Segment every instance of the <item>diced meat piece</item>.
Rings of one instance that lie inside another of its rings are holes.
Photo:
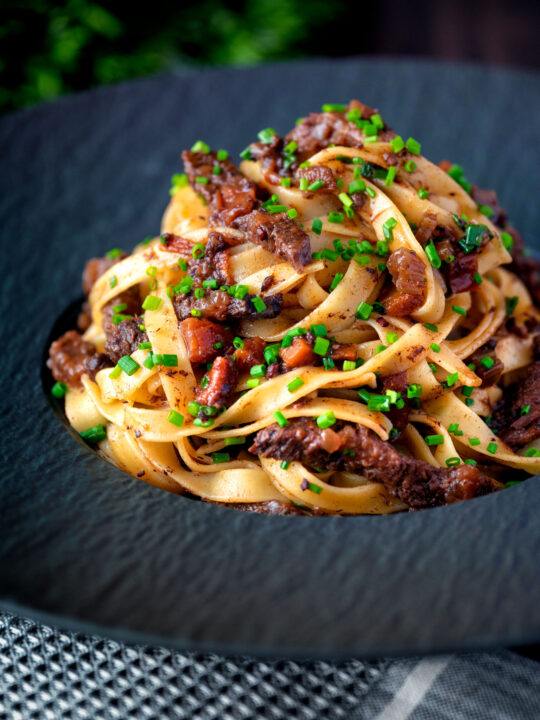
[[[482,389],[491,386],[498,382],[504,370],[504,365],[495,353],[496,339],[493,338],[484,345],[476,350],[476,351],[464,361],[468,364],[473,363],[477,367],[474,371],[482,380]],[[489,368],[481,361],[488,357],[494,363]]]
[[[357,358],[357,346],[353,344],[332,343],[331,346],[329,356],[335,361],[355,361]]]
[[[233,337],[232,332],[224,328],[223,326],[213,322],[193,317],[189,317],[181,322],[179,326],[183,335],[187,348],[190,362],[195,363],[206,363],[212,360],[218,355],[222,354],[231,345]]]
[[[127,253],[123,252],[120,256],[113,258],[107,257],[93,258],[87,261],[83,274],[82,283],[83,291],[87,297],[88,296],[93,286],[99,277],[105,273],[108,269],[127,256]]]
[[[137,288],[132,288],[119,294],[102,307],[102,328],[104,333],[108,334],[115,326],[113,319],[121,320],[121,316],[125,316],[124,319],[130,319],[142,312],[141,302]],[[114,316],[120,316],[115,319]]]
[[[97,354],[96,347],[91,343],[84,340],[81,334],[74,330],[69,330],[51,344],[47,364],[55,380],[66,383],[69,387],[75,389],[81,386],[81,377],[88,372],[86,362]]]
[[[309,365],[314,365],[318,356],[313,352],[311,344],[305,338],[305,336],[297,336],[293,338],[290,346],[280,349],[279,353],[284,365],[285,371],[288,371],[294,368]]]
[[[425,267],[414,251],[402,247],[391,253],[387,265],[391,275],[394,287],[387,287],[383,292],[380,299],[385,308],[387,314],[397,317],[409,316],[424,304],[426,288],[426,282]]]
[[[288,217],[287,213],[272,214],[263,209],[258,209],[246,215],[240,216],[231,225],[244,232],[250,241],[262,246],[291,264],[298,272],[302,272],[304,267],[312,262],[310,239],[296,221]]]
[[[452,293],[455,294],[463,292],[476,290],[478,286],[473,276],[478,272],[477,258],[475,254],[467,254],[469,255],[458,254],[453,261],[445,265],[446,269],[446,279]]]
[[[499,204],[496,192],[493,190],[488,190],[480,188],[472,183],[471,188],[471,195],[474,201],[480,206],[486,206],[492,209],[493,213],[490,217],[490,220],[497,226],[501,228],[505,227],[507,220],[507,215],[504,209]]]
[[[423,461],[400,454],[390,443],[382,441],[371,431],[361,425],[337,424],[331,431],[340,438],[338,443],[333,437],[332,452],[325,451],[328,441],[312,419],[293,419],[283,428],[276,424],[271,425],[258,432],[250,449],[251,453],[287,461],[299,461],[310,467],[359,472],[370,480],[383,483],[391,493],[415,509],[428,508],[491,493],[495,488],[491,479],[481,474],[477,468],[469,465],[462,465],[446,469],[435,467]],[[347,455],[342,455],[344,450],[349,451]]]
[[[141,330],[142,318],[136,315],[133,317],[122,321],[115,325],[111,324],[107,329],[104,349],[106,354],[115,365],[121,357],[131,354],[138,349],[139,343],[148,342],[148,337],[146,332]]]
[[[410,406],[407,400],[406,392],[408,384],[406,371],[398,373],[392,374],[381,378],[382,395],[389,389],[402,394],[402,398],[405,402],[402,408],[398,408],[395,404],[392,404],[390,411],[385,414],[391,421],[393,428],[398,432],[393,434],[392,441],[396,440],[400,437],[408,422],[410,413]]]
[[[243,299],[239,299],[221,290],[207,290],[203,298],[196,298],[192,295],[176,295],[173,302],[177,317],[181,321],[192,316],[192,309],[200,313],[200,318],[220,322],[224,322],[246,318],[272,318],[279,314],[282,304],[282,295],[265,296],[264,301],[266,308],[259,313],[253,303],[253,296],[248,294]]]
[[[303,168],[299,168],[296,174],[298,178],[307,178],[310,185],[314,182],[323,181],[325,184],[319,189],[333,191],[337,189],[337,184],[334,176],[330,168],[326,166],[316,165],[312,165]]]
[[[252,159],[259,162],[267,180],[274,184],[280,183],[280,175],[288,175],[292,169],[298,165],[298,162],[289,155],[288,156],[283,152],[284,148],[284,142],[282,138],[276,134],[274,134],[270,143],[257,142],[250,145],[250,153]]]
[[[227,357],[219,356],[214,361],[212,369],[207,373],[208,383],[205,388],[198,387],[196,391],[196,399],[201,405],[217,407],[219,408],[228,405],[234,393],[237,382],[238,375],[234,360],[231,356]]]
[[[96,375],[99,371],[108,367],[112,367],[113,364],[107,355],[103,353],[97,353],[90,356],[85,360],[86,371],[93,381]]]
[[[207,279],[216,279],[219,286],[232,284],[233,278],[230,263],[230,246],[235,244],[234,240],[228,238],[217,232],[210,232],[202,256],[194,258],[192,254],[194,243],[173,234],[169,233],[163,235],[165,248],[179,253],[188,259],[187,266],[187,272],[198,284]]]
[[[527,375],[521,380],[505,389],[503,398],[496,405],[490,422],[490,426],[506,444],[515,450],[539,438],[540,434],[540,360],[527,367]],[[528,412],[524,411],[528,408]]]
[[[256,337],[254,338],[247,338],[243,340],[243,347],[240,349],[234,349],[234,356],[236,359],[236,367],[239,372],[248,372],[252,366],[265,364],[264,350],[267,344],[261,338]]]
[[[437,220],[437,216],[435,213],[425,212],[415,234],[416,239],[424,246],[434,234],[438,224]]]

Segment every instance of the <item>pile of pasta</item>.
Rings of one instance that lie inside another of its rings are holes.
[[[515,453],[492,432],[485,419],[515,374],[531,363],[531,338],[509,335],[496,347],[505,369],[497,385],[486,388],[464,360],[493,337],[506,318],[505,297],[518,297],[513,316],[538,315],[527,290],[518,277],[503,267],[512,260],[497,228],[481,212],[469,194],[439,167],[417,154],[414,171],[404,171],[404,161],[398,161],[394,183],[363,177],[368,192],[364,204],[340,224],[328,221],[336,202],[331,193],[304,193],[297,187],[270,183],[258,161],[243,161],[241,172],[277,197],[276,203],[297,210],[297,220],[308,234],[315,259],[300,272],[261,246],[251,243],[240,230],[208,225],[209,208],[191,187],[178,185],[163,216],[162,230],[203,245],[212,231],[234,239],[230,260],[235,283],[245,285],[253,295],[283,294],[283,309],[275,319],[243,319],[236,331],[241,338],[258,337],[275,344],[296,329],[322,324],[337,342],[355,344],[362,363],[353,369],[306,366],[249,384],[249,373],[238,378],[236,401],[208,423],[198,423],[189,409],[202,373],[191,365],[170,294],[185,274],[178,254],[163,245],[158,236],[109,269],[96,281],[89,298],[93,322],[83,337],[103,349],[102,308],[120,293],[138,285],[142,299],[150,293],[161,301],[144,313],[144,324],[153,353],[178,356],[177,367],[144,366],[149,350],[139,348],[131,355],[140,367],[136,373],[111,376],[110,367],[99,371],[94,380],[84,375],[83,390],[66,393],[66,415],[79,432],[99,423],[107,425],[107,438],[99,445],[102,452],[123,470],[171,492],[188,492],[207,501],[238,504],[282,501],[333,514],[389,513],[407,508],[381,484],[351,472],[315,472],[298,462],[287,463],[251,454],[241,440],[276,422],[277,411],[287,418],[316,418],[330,411],[336,419],[366,427],[387,442],[393,427],[386,413],[370,410],[358,395],[358,388],[374,388],[379,378],[406,371],[408,384],[422,386],[422,395],[398,443],[401,451],[437,467],[447,468],[447,460],[473,458],[480,463],[505,466],[534,474],[540,472],[540,458],[526,454],[527,447]],[[384,280],[376,253],[364,260],[326,259],[320,252],[361,238],[372,244],[388,241],[388,220],[392,229],[390,251],[402,248],[412,249],[424,265],[427,284],[424,304],[408,318],[385,315],[385,324],[379,323],[376,308],[365,319],[357,312],[362,303],[375,307]],[[427,212],[435,215],[440,226],[450,226],[453,214],[488,227],[493,238],[478,253],[479,289],[446,298],[444,284],[410,226],[419,225]],[[348,188],[358,159],[386,168],[390,148],[387,142],[374,142],[362,148],[329,147],[310,157],[310,165],[327,166]],[[420,426],[443,438],[437,445],[426,445]],[[292,393],[288,386],[299,376],[303,383]],[[265,292],[262,281],[272,274],[273,286]],[[463,434],[456,436],[447,429],[456,422]],[[182,417],[181,425],[171,421],[171,411]],[[450,386],[445,382],[450,374],[456,381]],[[472,437],[480,440],[473,448],[469,442]],[[158,268],[150,278],[148,267]],[[216,453],[226,460],[215,463]],[[332,284],[338,272],[343,279]]]

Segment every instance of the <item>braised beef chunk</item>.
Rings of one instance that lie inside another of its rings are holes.
[[[227,406],[233,396],[237,380],[238,373],[234,361],[232,357],[226,357],[220,356],[215,359],[211,370],[207,373],[208,383],[205,388],[198,387],[196,391],[196,399],[201,405],[219,407]]]
[[[140,314],[142,310],[140,297],[137,288],[132,288],[124,292],[120,293],[114,298],[103,306],[102,311],[102,329],[107,335],[115,326],[115,320],[119,322],[124,319],[130,319],[136,315]]]
[[[497,338],[491,338],[487,343],[479,348],[464,361],[468,364],[472,363],[476,366],[474,371],[482,380],[482,389],[491,386],[498,382],[504,370],[504,365],[495,353],[495,347],[497,343]]]
[[[220,286],[232,284],[233,278],[230,263],[230,247],[237,243],[231,238],[227,238],[219,232],[210,232],[202,254],[193,257],[194,243],[171,233],[162,234],[165,249],[180,253],[187,261],[187,272],[198,284],[207,279],[215,279]]]
[[[85,363],[86,371],[93,381],[96,375],[99,371],[108,367],[112,367],[113,364],[107,355],[103,353],[97,353],[92,355],[85,359]]]
[[[51,344],[49,351],[49,357],[47,365],[56,381],[63,382],[73,389],[80,387],[82,375],[88,372],[86,362],[97,353],[95,346],[91,343],[84,340],[81,334],[71,329]]]
[[[402,247],[391,253],[387,265],[391,275],[394,288],[386,288],[381,295],[381,302],[385,307],[387,314],[399,317],[409,315],[414,312],[424,304],[426,289],[426,282],[425,267],[414,251]]]
[[[297,367],[315,364],[317,357],[313,351],[312,344],[308,342],[305,336],[297,336],[292,339],[290,347],[284,347],[279,350],[279,354],[283,364],[285,372]]]
[[[510,447],[514,450],[518,449],[540,437],[540,360],[527,367],[527,375],[521,380],[505,388],[503,397],[496,405],[489,425],[499,437]]]
[[[415,233],[416,239],[424,246],[434,235],[438,225],[437,220],[437,216],[435,213],[425,212]]]
[[[109,326],[106,333],[106,339],[104,349],[107,356],[116,364],[121,357],[131,354],[138,349],[139,343],[147,342],[148,338],[146,332],[141,330],[140,326],[143,322],[140,316],[136,315],[131,318],[124,320],[115,325]]]
[[[506,230],[513,237],[513,245],[511,251],[513,262],[508,268],[518,276],[523,281],[530,293],[536,305],[540,305],[540,261],[530,255],[526,254],[526,250],[525,245],[521,236],[513,227],[507,225]]]
[[[307,167],[301,168],[297,171],[297,177],[302,178],[306,178],[311,186],[312,183],[321,181],[325,184],[319,189],[333,191],[337,189],[337,184],[334,176],[330,168],[326,166],[316,165],[311,165]]]
[[[493,212],[489,219],[497,226],[501,228],[505,227],[507,220],[507,215],[505,210],[500,205],[498,201],[497,194],[494,190],[488,190],[480,188],[473,184],[471,187],[471,195],[474,201],[480,206],[490,207]]]
[[[193,317],[189,317],[181,322],[179,326],[185,340],[188,352],[190,362],[195,363],[206,363],[212,360],[218,355],[222,354],[231,344],[233,339],[233,335],[231,331],[216,323],[206,320]]]
[[[284,140],[275,133],[269,142],[259,142],[250,144],[250,151],[251,159],[259,162],[267,179],[276,185],[280,180],[280,175],[288,175],[298,164],[295,158],[289,154],[284,153]]]
[[[177,317],[181,321],[192,316],[192,309],[203,319],[219,322],[225,322],[247,318],[272,318],[279,314],[282,304],[282,295],[265,296],[263,301],[267,308],[258,312],[253,302],[253,296],[248,294],[241,299],[236,298],[225,291],[219,290],[206,290],[203,298],[196,298],[192,295],[176,295],[173,302]]]
[[[212,210],[210,221],[212,225],[226,225],[245,231],[249,240],[270,250],[289,262],[299,271],[312,261],[309,238],[297,222],[288,217],[286,213],[273,214],[260,207],[260,202],[257,198],[257,186],[242,175],[230,160],[218,162],[215,153],[190,152],[186,151],[182,155],[189,182],[193,189],[201,194]],[[212,171],[217,162],[223,169],[217,176]],[[197,178],[206,178],[206,183],[197,182]]]
[[[240,216],[233,222],[232,226],[246,233],[249,240],[262,246],[291,264],[298,272],[302,272],[304,267],[312,262],[310,239],[296,221],[288,217],[287,213],[272,214],[261,208],[246,215]]]
[[[236,360],[236,367],[239,372],[248,372],[252,366],[265,364],[264,350],[267,344],[261,338],[256,337],[254,338],[248,338],[243,340],[243,347],[239,349],[234,348],[234,356]]]
[[[461,292],[470,291],[477,289],[478,285],[475,280],[474,277],[478,270],[477,258],[475,254],[464,255],[459,253],[452,262],[446,265],[446,279],[453,295]]]
[[[359,472],[370,480],[383,483],[390,492],[414,509],[433,507],[491,493],[495,489],[491,480],[470,464],[445,469],[435,467],[423,461],[400,454],[390,443],[383,441],[371,431],[360,425],[336,424],[337,430],[328,428],[322,431],[312,419],[292,419],[283,429],[275,423],[258,432],[250,449],[251,453],[286,461],[299,461],[310,467]],[[348,453],[343,455],[345,449]]]
[[[93,258],[87,261],[83,272],[82,283],[83,291],[87,297],[88,296],[94,284],[99,277],[105,273],[108,269],[127,256],[127,253],[122,252],[122,254],[114,258],[107,257]]]

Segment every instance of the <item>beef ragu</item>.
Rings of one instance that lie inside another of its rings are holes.
[[[55,380],[52,395],[65,400],[69,418],[87,440],[117,464],[158,485],[245,510],[283,515],[373,514],[430,508],[486,495],[540,471],[540,272],[494,193],[469,183],[460,167],[446,162],[436,167],[422,156],[420,142],[394,133],[376,110],[353,100],[347,105],[330,104],[300,120],[284,137],[266,127],[244,151],[238,167],[225,150],[213,150],[201,140],[182,153],[185,175],[176,176],[161,235],[127,253],[117,249],[88,261],[83,274],[84,306],[77,326],[52,343],[48,365]],[[405,217],[412,210],[416,225]]]

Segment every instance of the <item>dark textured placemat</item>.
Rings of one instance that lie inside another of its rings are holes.
[[[160,720],[164,718],[208,720],[252,720],[261,717],[277,720],[318,720],[322,718],[348,718],[361,699],[380,678],[388,660],[369,661],[353,660],[337,664],[327,662],[261,661],[245,658],[229,659],[213,654],[175,652],[169,649],[127,645],[93,636],[71,634],[5,613],[0,613],[0,720],[61,720],[65,718],[117,720],[139,718]]]

